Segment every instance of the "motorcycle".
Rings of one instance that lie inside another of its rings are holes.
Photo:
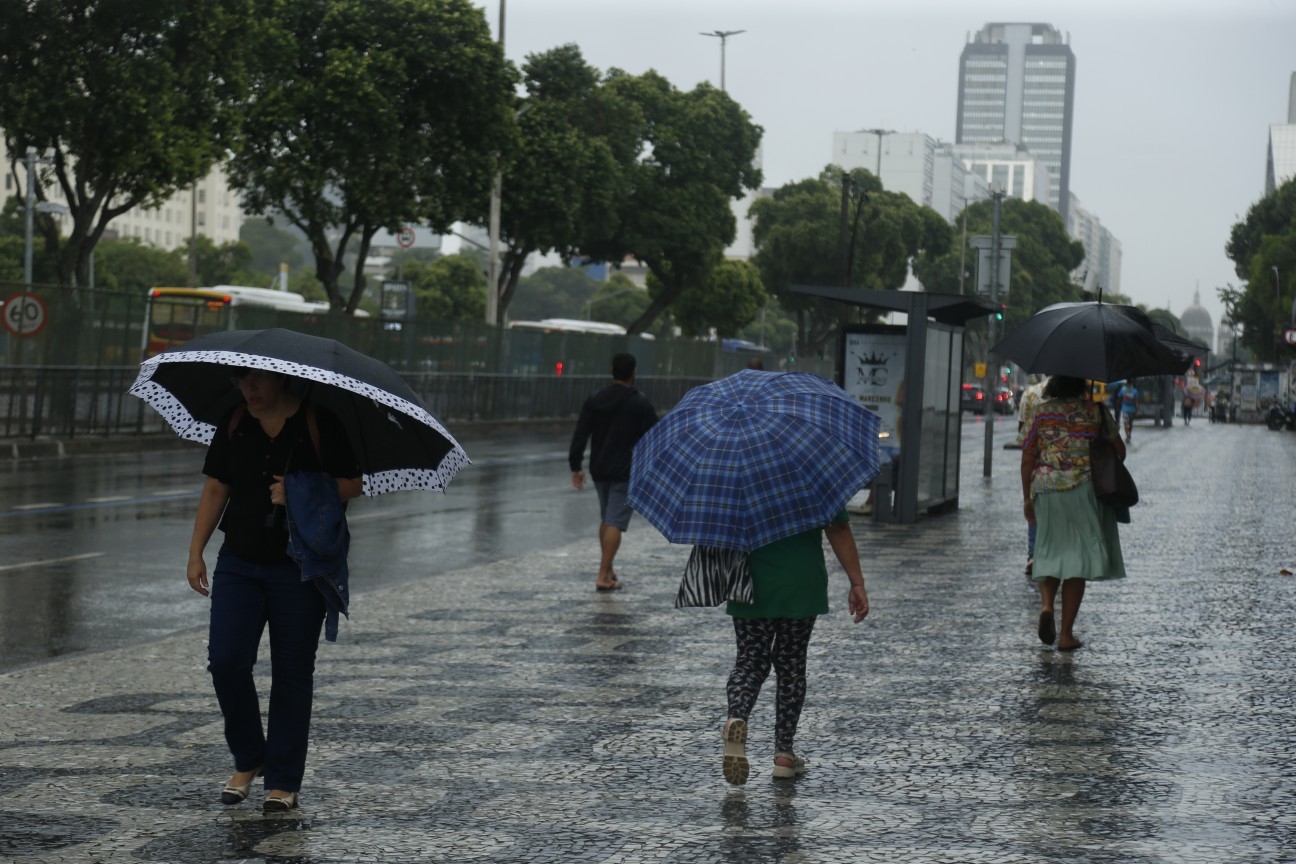
[[[1266,423],[1269,429],[1276,431],[1286,428],[1290,430],[1296,430],[1296,404],[1290,404],[1286,406],[1276,404],[1270,407],[1266,417]]]

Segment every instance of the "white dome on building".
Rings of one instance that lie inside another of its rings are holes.
[[[1214,337],[1214,326],[1211,315],[1200,303],[1200,291],[1195,291],[1193,304],[1180,315],[1180,323],[1190,338],[1200,341],[1213,351],[1215,346]]]

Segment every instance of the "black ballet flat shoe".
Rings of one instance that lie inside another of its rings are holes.
[[[225,805],[236,805],[242,802],[249,796],[253,782],[261,775],[262,769],[258,768],[246,784],[239,786],[231,784],[227,785],[222,791],[221,796],[221,803]]]
[[[268,813],[284,813],[298,808],[299,802],[299,797],[297,792],[285,793],[267,795],[263,804],[263,812]]]

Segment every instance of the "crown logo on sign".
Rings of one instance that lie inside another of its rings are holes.
[[[863,365],[886,365],[890,359],[887,356],[879,354],[868,354],[860,357],[859,362]]]

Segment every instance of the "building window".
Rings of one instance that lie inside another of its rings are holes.
[[[205,189],[198,189],[198,204],[205,204]]]

